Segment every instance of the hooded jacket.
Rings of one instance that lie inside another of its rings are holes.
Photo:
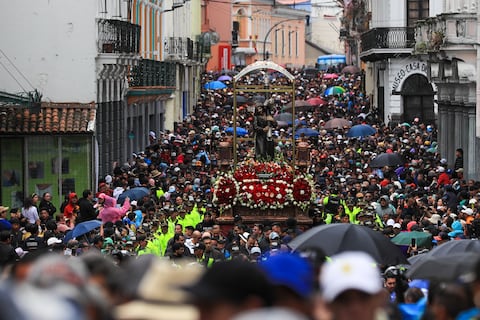
[[[103,224],[107,222],[112,222],[114,223],[122,219],[130,208],[130,201],[126,199],[125,200],[122,207],[116,207],[117,203],[116,199],[107,195],[102,193],[98,197],[104,199],[103,208],[100,212],[98,216],[102,221]]]
[[[68,197],[68,203],[65,207],[63,212],[64,214],[64,218],[67,219],[71,219],[76,205],[79,205],[76,203],[75,205],[72,201],[72,199],[77,197],[77,194],[73,192],[71,192]]]

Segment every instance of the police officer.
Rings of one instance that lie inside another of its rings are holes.
[[[339,208],[341,204],[340,202],[340,198],[338,195],[338,191],[336,188],[332,188],[330,194],[324,198],[323,202],[324,210],[324,220],[326,224],[328,224],[332,223],[334,218],[338,213]]]

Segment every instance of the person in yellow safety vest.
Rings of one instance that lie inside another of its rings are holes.
[[[214,263],[215,262],[213,257],[208,257],[208,259],[205,255],[205,251],[206,247],[204,243],[200,242],[195,246],[194,251],[194,255],[196,259],[196,262],[202,265],[207,267],[211,267]]]
[[[338,192],[336,189],[332,189],[329,195],[327,195],[323,200],[324,212],[323,216],[325,217],[323,219],[326,224],[330,224],[333,222],[333,218],[338,214],[338,210],[341,204],[340,201],[340,197],[338,196]]]
[[[138,244],[136,248],[135,246],[135,252],[137,256],[142,256],[140,255],[148,254],[147,245],[147,241],[146,236],[142,234],[137,236],[137,240]]]
[[[357,219],[357,215],[362,211],[362,208],[356,205],[356,202],[354,198],[348,198],[347,201],[341,201],[344,208],[345,213],[349,218],[350,223],[357,224],[359,223]]]
[[[159,199],[165,195],[165,193],[163,189],[161,188],[157,188],[155,191],[156,198]]]
[[[205,246],[204,255],[204,263],[207,267],[211,267],[214,263],[225,260],[225,258],[221,252],[218,249],[213,246],[211,238],[204,238],[202,241]]]
[[[160,226],[161,230],[160,233],[155,234],[153,239],[148,242],[146,246],[146,252],[157,256],[164,256],[167,248],[168,246],[168,241],[172,238],[174,234],[169,232],[169,227],[167,223],[163,222]]]
[[[177,219],[178,213],[176,209],[172,207],[170,207],[169,212],[170,215],[166,220],[168,224],[168,229],[171,234],[175,233],[175,226],[177,223]]]
[[[190,212],[190,218],[192,221],[194,227],[203,221],[203,215],[205,214],[206,210],[207,209],[203,207],[203,202],[202,204],[201,200],[197,200]]]
[[[357,215],[358,221],[359,219],[359,224],[362,225],[369,227],[376,230],[383,230],[383,222],[382,222],[380,217],[376,214],[375,209],[371,206],[367,206],[362,212]]]
[[[182,231],[184,231],[186,226],[193,226],[192,222],[189,216],[188,217],[184,208],[178,210],[177,224],[180,224],[182,227]]]

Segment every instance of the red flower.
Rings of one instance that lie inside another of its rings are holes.
[[[293,197],[295,201],[302,202],[310,201],[312,196],[312,188],[310,182],[306,179],[302,177],[301,178],[297,178],[294,182],[293,187]]]

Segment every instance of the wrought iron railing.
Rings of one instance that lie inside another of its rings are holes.
[[[171,87],[175,87],[176,83],[176,68],[174,62],[160,61],[145,59],[139,61],[137,66],[132,67],[129,79],[129,83],[130,87],[162,86]]]
[[[98,49],[100,53],[139,53],[140,47],[140,34],[141,26],[125,21],[110,19],[98,19]]]
[[[361,35],[361,48],[363,52],[373,49],[390,49],[413,48],[415,44],[415,32],[414,28],[408,27],[394,27],[390,28],[375,28],[370,30],[366,32]]]
[[[164,50],[165,56],[172,60],[194,60],[194,41],[189,38],[177,37],[170,37],[164,39]]]

